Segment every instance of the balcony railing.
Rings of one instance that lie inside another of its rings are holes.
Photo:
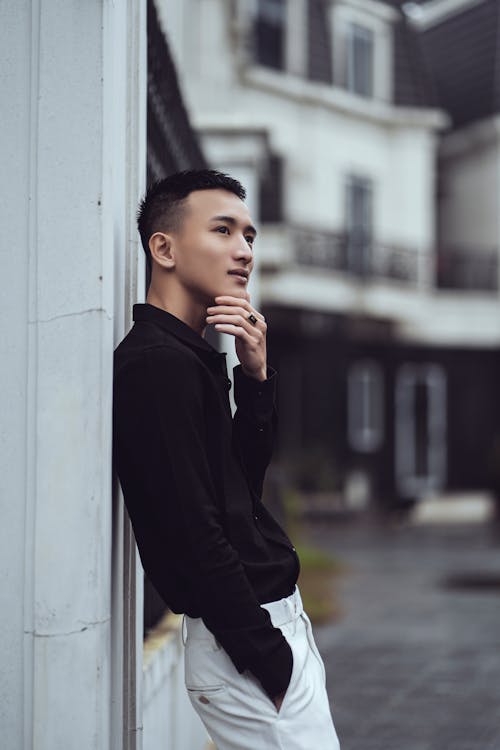
[[[471,248],[449,249],[439,251],[437,263],[437,284],[439,288],[497,292],[499,279],[499,270],[498,249],[476,251]]]
[[[344,233],[323,231],[301,227],[291,227],[290,231],[294,260],[301,265],[344,272],[360,278],[381,278],[390,279],[416,286],[420,279],[422,254],[415,249],[392,246],[374,241],[367,236],[351,235]]]

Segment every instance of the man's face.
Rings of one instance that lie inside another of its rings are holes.
[[[204,304],[213,304],[214,298],[219,295],[228,295],[243,297],[246,291],[249,275],[253,267],[253,254],[252,247],[256,232],[254,228],[246,205],[234,193],[221,189],[206,189],[192,192],[185,201],[180,229],[172,234],[176,276],[193,297]]]

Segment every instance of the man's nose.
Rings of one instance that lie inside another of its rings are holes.
[[[236,251],[236,258],[239,260],[244,260],[245,263],[250,263],[253,259],[253,249],[244,237],[239,241]]]

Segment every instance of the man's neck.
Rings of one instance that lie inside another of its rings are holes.
[[[146,302],[168,312],[176,317],[186,324],[201,336],[205,336],[207,308],[200,303],[193,302],[193,299],[177,299],[172,295],[162,295],[155,290],[150,288],[146,298]]]

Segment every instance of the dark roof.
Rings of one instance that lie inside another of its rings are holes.
[[[148,183],[180,170],[202,168],[207,166],[196,135],[191,126],[178,81],[177,73],[171,56],[167,40],[161,27],[154,1],[148,0],[147,13],[148,65],[147,104],[147,179]]]
[[[438,106],[436,94],[430,69],[422,48],[420,36],[410,24],[400,9],[401,18],[394,24],[394,101],[396,105],[418,107],[434,107]],[[390,3],[397,6],[399,3],[394,0]]]
[[[500,3],[496,0],[484,0],[482,2],[465,9],[424,30],[420,34],[423,51],[430,67],[439,105],[450,114],[454,128],[490,116],[500,110]]]

